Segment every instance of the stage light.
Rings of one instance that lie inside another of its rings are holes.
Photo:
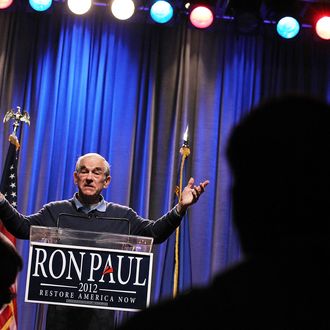
[[[258,31],[262,22],[258,12],[246,11],[247,12],[242,12],[237,14],[234,19],[234,21],[236,29],[239,33],[246,34],[252,34]]]
[[[247,1],[235,0],[228,0],[228,5],[225,12],[225,15],[234,18],[235,27],[238,33],[247,34],[253,34],[258,31],[262,23],[261,14],[261,8],[262,0],[251,0]]]
[[[330,39],[330,16],[323,16],[317,21],[315,29],[318,36],[323,39],[328,40]]]
[[[135,9],[135,5],[133,1],[131,0],[114,0],[112,3],[111,7],[111,11],[112,13],[117,19],[122,20],[126,20],[130,18],[134,13]]]
[[[276,28],[279,35],[284,38],[289,39],[293,38],[298,34],[300,29],[300,25],[296,19],[290,16],[285,16],[278,21]]]
[[[171,4],[167,1],[162,0],[158,0],[151,6],[150,11],[150,15],[153,20],[158,23],[166,23],[172,19],[173,15],[173,8]]]
[[[0,0],[0,9],[5,9],[9,7],[10,7],[13,2],[13,0]]]
[[[37,11],[45,11],[50,8],[51,4],[52,4],[52,0],[29,0],[29,3],[32,8]]]
[[[82,15],[86,13],[90,10],[92,4],[92,0],[68,0],[68,6],[71,12],[72,12],[77,15]]]
[[[208,6],[203,4],[199,4],[197,5],[192,7],[189,16],[190,21],[193,26],[200,29],[204,29],[210,27],[214,20],[214,14],[210,6]]]

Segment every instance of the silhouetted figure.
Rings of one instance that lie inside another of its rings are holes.
[[[15,247],[7,237],[0,232],[0,260],[1,264],[0,271],[0,309],[6,304],[10,303],[13,297],[12,293],[11,288],[15,281],[18,273],[22,268],[23,264],[21,256],[18,253]]]
[[[227,155],[234,179],[232,190],[234,220],[245,256],[244,261],[219,274],[208,287],[195,289],[171,301],[161,303],[137,314],[126,322],[120,329],[263,329],[267,330],[280,329],[330,329],[329,303],[330,261],[329,209],[330,205],[330,106],[321,101],[302,95],[288,95],[264,102],[251,111],[233,130],[228,142]]]

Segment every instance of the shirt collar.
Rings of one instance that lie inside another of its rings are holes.
[[[101,212],[105,212],[106,210],[106,204],[104,199],[102,195],[100,196],[101,198],[100,202],[96,204],[90,205],[85,205],[80,202],[77,197],[79,193],[75,193],[73,197],[73,201],[77,209],[78,210],[82,210],[84,213],[88,213],[94,210],[100,211]]]

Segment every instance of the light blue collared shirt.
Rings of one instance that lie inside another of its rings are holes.
[[[104,199],[102,195],[101,194],[101,199],[99,203],[90,205],[85,205],[80,202],[77,197],[77,193],[75,193],[73,197],[73,200],[78,211],[79,210],[80,210],[86,214],[87,214],[92,211],[95,210],[102,212],[105,212],[106,210],[106,204]]]

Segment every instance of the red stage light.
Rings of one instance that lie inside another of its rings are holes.
[[[328,40],[330,39],[330,16],[324,16],[320,18],[319,18],[316,24],[315,29],[318,36],[323,39]]]
[[[5,9],[9,7],[13,2],[13,0],[0,0],[0,9]]]
[[[214,14],[210,7],[209,7],[205,5],[198,5],[194,7],[193,7],[190,13],[189,18],[192,25],[196,27],[201,29],[208,28],[213,22],[214,18]]]

